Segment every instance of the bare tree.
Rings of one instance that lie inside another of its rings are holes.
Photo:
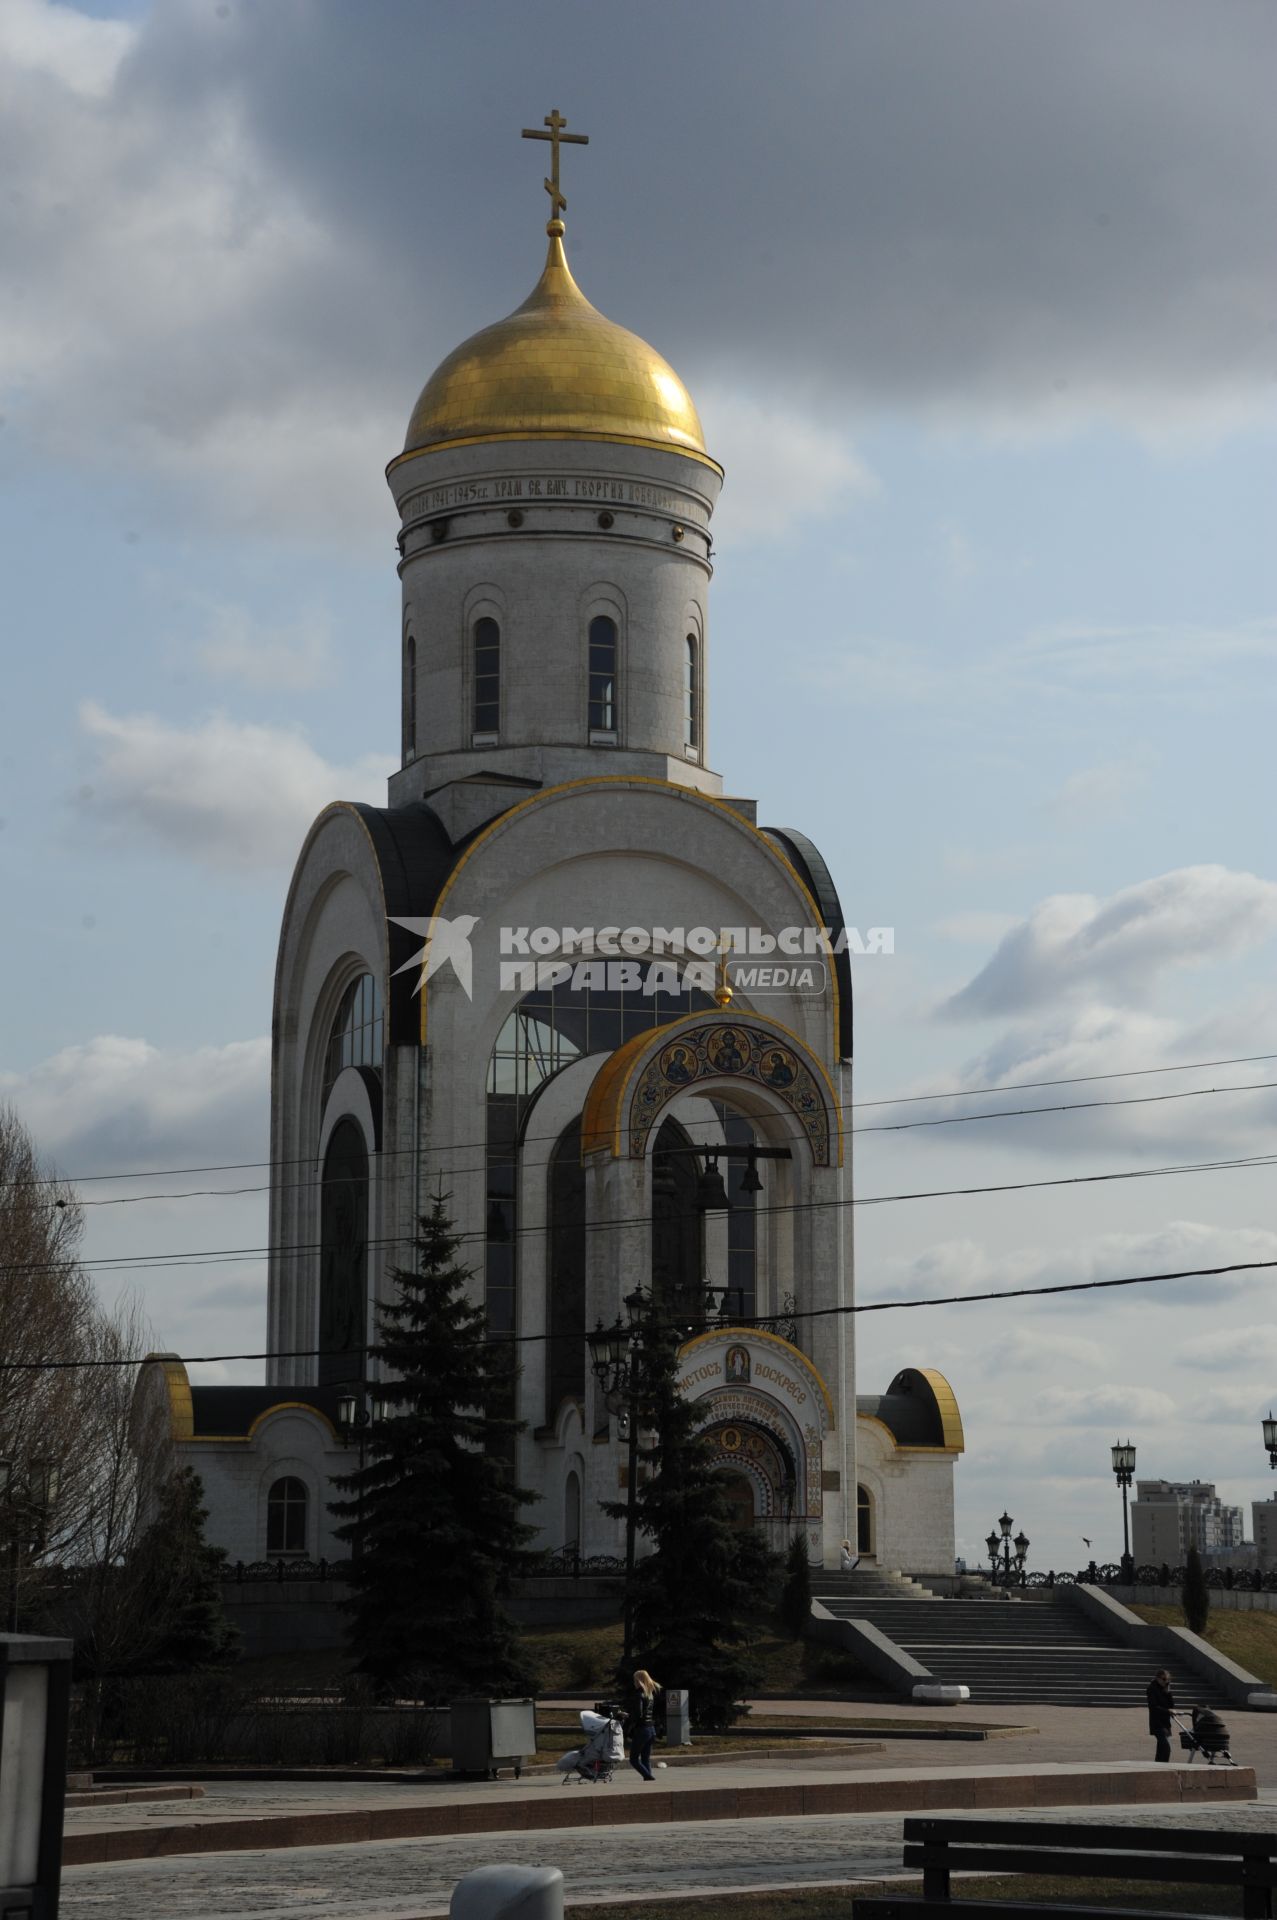
[[[78,1257],[85,1219],[73,1188],[40,1160],[29,1134],[14,1110],[0,1106],[0,1458],[12,1463],[14,1498],[0,1516],[11,1588],[17,1583],[43,1613],[65,1614],[90,1670],[108,1670],[127,1625],[127,1604],[113,1571],[124,1563],[146,1524],[148,1492],[172,1470],[168,1425],[153,1397],[136,1395],[139,1359],[153,1343],[138,1302],[126,1297],[111,1313],[104,1310]],[[53,1461],[59,1468],[58,1497],[43,1526],[23,1498],[33,1462]],[[39,1567],[57,1568],[57,1578],[39,1579]]]

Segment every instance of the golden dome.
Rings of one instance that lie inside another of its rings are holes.
[[[405,442],[405,454],[479,442],[538,439],[590,439],[665,448],[714,465],[705,451],[701,423],[689,392],[667,362],[639,337],[607,319],[583,295],[569,270],[562,244],[563,222],[552,220],[546,267],[531,294],[515,312],[471,337],[449,355],[428,380],[413,410]]]

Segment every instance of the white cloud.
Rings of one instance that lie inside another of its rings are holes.
[[[1176,1402],[1170,1394],[1154,1389],[1113,1383],[1101,1386],[1080,1388],[1048,1388],[1039,1398],[1037,1404],[1046,1418],[1080,1425],[1145,1423],[1154,1425],[1171,1420],[1176,1412]]]
[[[13,1105],[44,1153],[73,1175],[123,1171],[222,1160],[252,1161],[265,1151],[269,1105],[270,1041],[266,1037],[185,1052],[163,1051],[140,1039],[104,1034],[56,1053],[24,1074],[0,1074],[0,1097]]]
[[[1046,803],[1049,810],[1071,825],[1121,821],[1127,801],[1148,781],[1153,756],[1147,750],[1133,749],[1122,759],[1104,762],[1078,769],[1068,776]]]
[[[1199,1369],[1260,1372],[1277,1366],[1277,1326],[1269,1323],[1227,1329],[1205,1334],[1182,1346],[1175,1355],[1181,1364]]]
[[[1000,1017],[1046,1006],[1103,999],[1144,1004],[1155,976],[1169,968],[1202,963],[1253,947],[1277,930],[1277,883],[1212,864],[1182,868],[1125,888],[1103,900],[1091,895],[1054,895],[1043,901],[1005,937],[982,971],[946,1003],[942,1011],[952,1017]]]
[[[812,416],[757,399],[740,390],[711,389],[697,395],[710,451],[728,475],[714,521],[715,544],[725,548],[738,543],[783,539],[813,517],[833,512],[852,497],[876,492],[878,482],[841,433]]]
[[[934,924],[933,930],[949,940],[964,944],[986,945],[1000,940],[1019,923],[1019,915],[994,910],[971,909],[947,916]]]
[[[134,835],[224,869],[286,868],[294,861],[300,840],[318,813],[337,798],[384,803],[384,783],[395,762],[374,754],[344,765],[329,763],[297,733],[273,727],[235,722],[219,714],[184,729],[153,715],[114,716],[92,702],[81,707],[81,724],[95,751],[90,785],[80,796],[86,815],[107,830]]]
[[[48,0],[5,0],[0,12],[0,63],[6,63],[29,80],[36,76],[53,80],[76,93],[99,99],[110,91],[121,61],[135,41],[136,29],[124,21],[89,18],[75,8]]]
[[[1277,662],[1277,620],[1267,618],[1227,625],[1148,623],[1137,625],[1067,622],[1036,630],[1008,653],[1008,669],[1029,669],[1039,688],[1052,678],[1059,684],[1075,683],[1093,695],[1109,686],[1126,696],[1129,682],[1136,679],[1144,692],[1153,683],[1160,694],[1179,688],[1192,698],[1200,699],[1204,687],[1223,670],[1245,667],[1260,668]],[[1236,680],[1228,681],[1230,693]]]
[[[293,622],[272,627],[258,622],[244,607],[226,605],[209,608],[205,640],[196,647],[196,657],[207,672],[219,678],[234,678],[251,687],[263,689],[307,690],[329,683],[333,676],[331,633],[326,616],[313,612]]]
[[[911,1298],[1095,1282],[1167,1272],[1190,1274],[1231,1263],[1277,1260],[1277,1232],[1259,1228],[1225,1227],[1189,1220],[1171,1220],[1158,1229],[1134,1232],[1111,1232],[1077,1240],[1066,1246],[1027,1246],[995,1253],[967,1238],[938,1242],[916,1254],[887,1257],[876,1265],[874,1282],[864,1290],[867,1298]],[[1257,1281],[1271,1287],[1271,1277],[1262,1271],[1158,1283],[1148,1288],[1114,1289],[1108,1299],[1153,1300],[1162,1306],[1230,1297]],[[1035,1310],[1050,1303],[1095,1305],[1085,1292],[1020,1302],[1010,1301],[992,1311],[1005,1317]]]

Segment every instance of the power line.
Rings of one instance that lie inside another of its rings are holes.
[[[1239,1064],[1254,1064],[1277,1059],[1277,1052],[1251,1056],[1238,1056],[1029,1082],[993,1083],[987,1086],[856,1101],[837,1110],[842,1114],[884,1106],[941,1100],[983,1097],[996,1093],[1033,1090],[1168,1073],[1189,1072]],[[81,1175],[52,1175],[11,1183],[15,1187],[66,1186],[222,1172],[252,1171],[263,1168],[314,1165],[315,1155],[301,1155],[287,1158],[132,1170]],[[488,1143],[484,1139],[436,1147],[438,1153],[484,1148]],[[1197,1092],[1224,1093],[1256,1089],[1251,1087],[1190,1090],[1181,1098]],[[269,1182],[258,1188],[210,1190],[210,1193],[269,1191]],[[416,1152],[415,1146],[384,1150],[383,1157]],[[1059,1112],[1065,1108],[1047,1107],[1022,1110],[1026,1112]],[[524,1141],[545,1141],[555,1136],[527,1136]],[[854,1132],[885,1130],[852,1128]]]
[[[1164,1103],[1200,1097],[1221,1096],[1260,1090],[1277,1090],[1277,1081],[1175,1091],[1170,1093],[999,1110],[893,1123],[878,1123],[847,1129],[852,1136],[880,1132],[899,1132],[1005,1119]],[[222,1198],[272,1191],[272,1182],[249,1187],[195,1190],[180,1193],[119,1196],[76,1202],[79,1206],[118,1206],[211,1197]],[[287,1192],[328,1184],[342,1184],[341,1180],[326,1182],[322,1174],[308,1180],[285,1182],[277,1190]],[[485,1171],[486,1164],[444,1168],[448,1177]],[[520,1144],[546,1143],[560,1135],[525,1135]],[[384,1151],[379,1157],[386,1158],[416,1152],[412,1146]],[[431,1147],[437,1157],[462,1148]],[[159,1177],[138,1175],[130,1176],[93,1176],[97,1178]],[[482,1146],[483,1142],[463,1143],[466,1148]],[[715,1143],[702,1143],[711,1154]]]
[[[1098,1280],[1052,1283],[1041,1286],[984,1290],[980,1292],[866,1302],[788,1313],[781,1317],[795,1322],[860,1314],[952,1305],[970,1305],[1010,1299],[1043,1297],[1172,1282],[1183,1279],[1217,1277],[1235,1272],[1277,1268],[1277,1258]],[[84,1360],[0,1362],[0,1372],[55,1371],[144,1365],[150,1359],[159,1360],[170,1356],[96,1358]],[[296,1349],[276,1353],[264,1352],[186,1356],[183,1365],[293,1358],[320,1358],[352,1350]],[[503,1347],[543,1344],[556,1339],[575,1338],[579,1336],[542,1334],[484,1336],[482,1344]]]
[[[779,1202],[753,1208],[754,1218],[889,1204],[945,1197],[962,1197],[1216,1171],[1241,1170],[1277,1164],[1277,1153],[1013,1182],[981,1184],[814,1201]],[[177,1253],[106,1256],[80,1263],[84,1268],[109,1273],[223,1265],[275,1256],[293,1258],[321,1251],[321,1241],[280,1245],[181,1251]],[[590,1233],[601,1233],[646,1224],[650,1215],[633,1215],[591,1224]],[[0,1273],[37,1273],[56,1270],[63,1262],[2,1264]],[[414,1236],[386,1236],[364,1242],[367,1249],[414,1245]],[[486,1228],[461,1231],[452,1236],[459,1245],[487,1241]],[[511,1239],[545,1233],[547,1227],[542,1223],[507,1230]],[[691,1219],[692,1213],[670,1215],[671,1220]]]

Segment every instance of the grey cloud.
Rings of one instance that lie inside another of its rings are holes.
[[[1277,883],[1212,865],[1180,869],[1125,888],[1101,901],[1087,895],[1054,895],[1041,902],[1027,919],[1007,933],[984,968],[943,1006],[948,1017],[999,1017],[1064,1003],[1105,998],[1143,1002],[1156,975],[1172,967],[1218,957],[1258,943],[1277,927]]]
[[[16,188],[0,209],[0,236],[16,297],[0,345],[27,432],[65,454],[126,449],[232,492],[255,457],[265,465],[250,511],[270,515],[386,516],[376,471],[358,496],[326,501],[325,454],[384,461],[426,373],[460,336],[516,305],[538,268],[544,149],[522,148],[517,134],[557,102],[592,139],[565,162],[573,256],[590,297],[664,350],[688,378],[828,420],[841,408],[971,409],[988,422],[1066,422],[1092,409],[1159,424],[1177,410],[1232,408],[1272,380],[1271,251],[1262,244],[1274,132],[1267,99],[1277,15],[1231,0],[1207,10],[1176,0],[1023,8],[1005,0],[969,0],[962,8],[808,7],[794,20],[758,0],[604,10],[577,0],[448,9],[384,0],[375,8],[302,0],[229,13],[180,0],[143,18],[109,95],[88,100],[53,74],[29,75],[0,128],[0,168]]]

